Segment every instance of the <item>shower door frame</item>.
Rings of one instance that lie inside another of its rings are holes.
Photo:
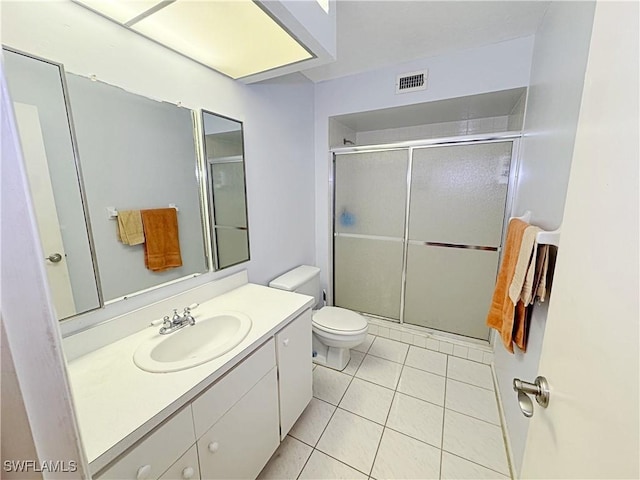
[[[411,203],[411,186],[413,163],[413,153],[414,149],[511,142],[512,144],[510,166],[502,228],[501,243],[499,249],[498,270],[502,259],[502,251],[509,219],[512,215],[520,165],[521,133],[500,133],[457,137],[451,137],[423,140],[398,142],[386,144],[355,146],[334,148],[329,150],[329,157],[330,167],[329,171],[330,209],[330,256],[328,281],[329,293],[328,303],[334,306],[335,292],[335,239],[338,234],[335,230],[336,222],[335,204],[336,190],[336,155],[376,152],[392,150],[407,150],[409,155],[407,170],[407,185],[405,211],[405,223],[403,244],[403,259],[401,281],[401,292],[399,322],[390,318],[368,313],[362,314],[405,327],[467,340],[484,342],[484,340],[404,322],[406,283],[407,259],[409,243],[408,236],[410,207]],[[490,332],[487,342],[492,343],[493,336]]]

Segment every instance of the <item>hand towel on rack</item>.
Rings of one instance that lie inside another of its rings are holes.
[[[539,298],[540,302],[544,302],[546,295],[546,285],[549,260],[549,245],[545,244],[540,246],[540,250],[537,263],[536,264],[536,270],[534,286],[535,295]]]
[[[159,272],[182,266],[181,252],[180,251],[177,212],[175,208],[162,208],[158,209],[142,210],[141,212],[145,235],[145,265],[150,271]]]
[[[533,304],[537,296],[542,303],[545,299],[546,291],[546,279],[548,267],[548,256],[549,246],[537,244],[537,239],[534,244],[532,256],[528,269],[520,298],[526,306]]]
[[[499,332],[505,347],[509,352],[513,352],[513,339],[515,306],[509,295],[509,290],[513,279],[523,237],[526,229],[529,225],[524,221],[514,218],[509,223],[501,267],[498,276],[490,308],[486,322],[487,326],[495,329]]]
[[[117,223],[117,230],[118,240],[127,245],[136,245],[144,243],[145,240],[141,214],[140,210],[124,210],[118,212]]]

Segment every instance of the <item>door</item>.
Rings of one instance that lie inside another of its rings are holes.
[[[312,399],[312,342],[311,311],[309,310],[295,319],[279,332],[275,336],[278,376],[280,420],[280,439],[283,440]]]
[[[401,312],[401,294],[406,207],[408,158],[409,150],[398,149],[335,155],[334,268],[334,304],[338,306],[399,321]]]
[[[639,478],[639,293],[638,268],[639,226],[638,167],[639,163],[638,30],[639,6],[637,2],[598,2],[596,10],[561,237],[539,369],[550,385],[550,403],[546,409],[535,407],[528,434],[521,476],[527,478]]]
[[[256,478],[279,444],[277,373],[275,366],[197,441],[197,445],[201,476],[205,479],[243,479]]]
[[[485,322],[495,284],[504,219],[513,143],[508,141],[490,143],[414,148],[413,153],[408,224],[408,240],[404,310],[404,322],[451,333],[487,340],[490,332]]]
[[[76,311],[64,247],[60,227],[41,128],[38,110],[35,106],[22,103],[14,102],[14,109],[29,181],[32,198],[34,204],[38,229],[43,250],[50,259],[44,259],[52,298],[58,318],[64,318],[74,315]]]

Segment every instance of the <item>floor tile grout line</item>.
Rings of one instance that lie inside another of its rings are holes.
[[[394,392],[390,406],[385,419],[381,436],[373,458],[373,460],[368,477],[371,477],[372,475],[375,464],[384,435],[386,429],[389,416],[393,407],[393,403],[396,397],[397,392],[397,388],[404,369],[404,364],[403,364],[397,381],[395,385]]]
[[[342,464],[368,477],[369,477],[369,475],[355,467],[323,451],[319,449],[315,448],[314,451],[316,450],[321,453]]]
[[[347,391],[353,381],[354,377],[355,379],[355,374],[360,367],[359,365],[358,368],[354,374],[351,378],[347,386],[347,387],[338,401],[338,404],[334,406],[336,407],[328,421],[322,431],[319,437],[318,436],[318,440],[313,448],[312,453],[313,455],[313,450],[318,450],[317,448],[317,446],[322,438],[322,437],[326,431],[327,428],[333,418],[339,407],[339,405]],[[302,469],[297,478],[299,478],[299,477],[306,466],[311,455],[310,455]],[[326,456],[327,454],[321,450],[318,451],[323,452]],[[330,405],[330,401],[325,403],[329,403]],[[345,465],[347,465],[346,462]],[[349,374],[344,374],[347,375]],[[340,462],[343,463],[345,462]]]
[[[452,452],[448,450],[442,449],[444,454],[444,452],[463,460],[486,469],[510,479],[510,474],[505,474],[495,469],[479,463],[477,461],[471,460],[467,458],[460,455],[460,454]]]
[[[488,424],[496,427],[501,428],[501,424],[499,423],[494,423],[489,421],[461,411],[448,407],[444,406],[445,410],[448,410],[455,413],[466,416],[473,419],[481,421]]]
[[[502,431],[501,425],[492,423],[488,421],[478,418],[473,416],[450,408],[444,407],[445,409],[450,411],[456,414],[460,415],[476,420],[480,421],[490,426],[496,427],[500,429]]]
[[[417,438],[414,436],[407,433],[401,431],[395,428],[385,425],[385,430],[389,430],[416,441],[420,443],[436,449],[438,450],[442,450],[442,448],[432,444],[422,439]]]
[[[312,448],[312,450],[297,478],[299,478],[314,451],[317,450],[340,463],[349,467],[366,475],[366,473],[324,452],[317,447],[329,424],[335,415],[338,408],[344,411],[383,427],[382,435],[381,435],[368,476],[371,477],[384,434],[386,428],[426,445],[437,448],[429,443],[417,438],[389,427],[387,425],[393,403],[399,392],[407,396],[439,407],[443,409],[443,422],[441,440],[440,455],[439,476],[442,476],[442,466],[443,452],[450,454],[501,475],[510,477],[499,471],[444,449],[444,416],[447,410],[484,423],[496,427],[501,428],[501,424],[497,425],[486,420],[446,407],[447,391],[447,380],[451,379],[460,383],[494,393],[496,396],[496,391],[481,386],[473,384],[454,378],[449,377],[449,357],[460,358],[481,365],[488,365],[484,363],[478,362],[442,352],[440,352],[393,339],[388,339],[408,345],[402,363],[370,353],[373,344],[378,336],[373,335],[375,337],[369,345],[366,352],[359,351],[363,356],[359,364],[352,374],[345,374],[351,377],[336,406],[327,401],[316,397],[317,399],[335,407],[333,412],[318,439],[315,447],[298,439],[295,439]],[[340,406],[348,390],[352,384],[355,378],[376,386],[378,386],[393,391],[393,397],[384,424],[382,425],[376,421],[350,411]],[[435,375],[445,378],[443,406],[424,399],[407,394],[398,390],[399,381],[406,366]],[[366,379],[362,378],[356,376],[367,356],[367,355],[394,363],[402,365],[399,375],[393,389]],[[446,364],[444,376],[434,372],[426,370],[406,364],[411,346],[446,355]]]

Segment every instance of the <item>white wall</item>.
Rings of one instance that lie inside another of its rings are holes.
[[[3,455],[37,455],[23,460],[41,461],[62,461],[75,463],[77,471],[64,473],[46,473],[45,478],[88,478],[88,466],[82,448],[62,352],[62,343],[47,284],[42,246],[37,237],[37,227],[11,101],[6,86],[3,67],[0,63],[1,166],[0,185],[1,221],[0,238],[0,294],[3,354],[2,358],[3,380],[8,379],[10,387],[17,380],[19,391],[10,390],[8,399],[4,383],[1,403],[19,408],[9,423],[3,415],[3,427],[19,429],[10,441],[16,442],[8,452],[3,449]],[[25,431],[26,427],[20,403],[24,408],[31,432]],[[11,362],[5,362],[7,352],[11,357]]]
[[[514,214],[519,215],[528,209],[533,213],[531,222],[547,229],[554,229],[561,224],[579,112],[593,19],[594,2],[551,2],[535,39],[529,95],[526,110],[518,185],[514,205]],[[548,302],[534,307],[526,353],[509,354],[498,341],[495,346],[495,367],[514,459],[516,474],[520,471],[529,422],[520,412],[511,383],[514,376],[532,382],[537,374],[548,308]],[[553,303],[553,290],[548,301]]]
[[[483,47],[476,48],[424,59],[316,84],[315,110],[316,240],[316,265],[321,268],[323,284],[327,286],[331,253],[330,230],[330,158],[328,149],[329,141],[329,118],[333,116],[425,102],[527,86],[529,81],[533,37],[527,37]],[[422,91],[395,95],[396,74],[419,70],[429,68],[428,88]]]
[[[182,104],[191,109],[203,108],[244,122],[251,261],[216,274],[210,274],[109,306],[101,311],[83,316],[80,321],[72,320],[78,327],[122,313],[168,295],[247,267],[250,281],[264,284],[287,269],[300,263],[314,263],[313,124],[313,84],[303,81],[290,81],[285,84],[272,81],[264,85],[243,85],[172,52],[70,2],[10,2],[2,4],[2,42],[7,45],[64,64],[67,71],[85,76],[96,75],[100,80],[145,96]],[[62,323],[63,330],[72,329],[72,323]]]

